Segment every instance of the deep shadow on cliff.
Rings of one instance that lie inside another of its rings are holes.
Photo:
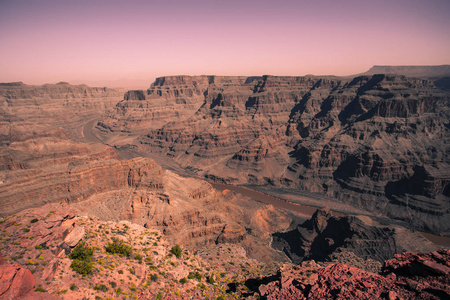
[[[331,261],[337,257],[339,261],[349,263],[353,259],[372,260],[382,262],[396,254],[408,251],[423,252],[435,250],[439,248],[418,233],[398,226],[388,226],[378,224],[367,216],[336,216],[327,209],[318,209],[311,218],[292,230],[273,234],[272,246],[276,249],[282,251],[290,258],[292,262],[298,264],[304,261],[312,260],[324,262]]]

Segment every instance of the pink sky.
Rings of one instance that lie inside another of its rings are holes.
[[[312,0],[308,1],[294,0],[246,0],[208,1],[204,0],[106,1],[93,0],[85,1],[42,1],[1,0],[0,8],[0,82],[21,81],[30,84],[64,81],[102,85],[147,86],[158,76],[182,74],[193,75],[207,74],[224,75],[290,75],[323,74],[346,75],[364,72],[374,65],[429,65],[450,64],[450,0],[379,0]]]

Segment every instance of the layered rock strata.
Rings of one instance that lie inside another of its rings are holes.
[[[351,79],[332,77],[280,77],[268,76],[243,78],[206,76],[196,77],[183,76],[159,78],[144,95],[132,92],[116,108],[116,113],[102,120],[101,124],[117,123],[138,140],[127,139],[142,151],[167,155],[182,166],[210,179],[230,183],[270,184],[276,186],[284,186],[321,194],[370,211],[406,221],[413,227],[445,235],[450,231],[450,198],[449,189],[450,175],[448,171],[449,111],[450,94],[430,81],[397,75],[378,75],[356,77]],[[163,110],[157,101],[169,101],[173,109],[187,113],[182,117],[161,119],[153,114]],[[185,90],[196,97],[198,109],[186,110],[178,102],[186,102]],[[132,122],[133,115],[154,125],[133,130],[140,122]],[[115,133],[108,132],[107,138],[112,141]],[[123,130],[108,125],[109,130]],[[148,94],[158,99],[146,99]],[[123,123],[124,115],[129,123]]]

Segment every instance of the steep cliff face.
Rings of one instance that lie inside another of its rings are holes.
[[[98,128],[100,132],[117,131],[131,132],[132,131],[146,130],[159,127],[171,120],[176,119],[181,120],[191,116],[203,103],[204,93],[210,81],[214,82],[215,78],[210,76],[174,76],[157,78],[155,82],[146,91],[140,90],[129,91],[125,93],[123,101],[119,102],[113,111],[103,118],[98,124]]]
[[[152,104],[145,100],[149,108],[138,113],[153,121],[151,129],[129,134],[135,137],[145,132],[135,143],[143,151],[166,154],[182,166],[210,179],[233,183],[269,184],[320,193],[365,209],[407,221],[414,227],[449,235],[450,225],[449,162],[448,151],[450,112],[449,108],[450,94],[429,80],[408,78],[404,76],[379,74],[345,79],[334,77],[280,77],[268,76],[243,78],[229,77],[170,77],[157,79],[150,90],[157,90],[162,98],[164,90],[175,102],[181,91],[197,89],[198,101],[203,101],[200,107],[181,118],[160,120],[147,113]],[[139,114],[125,108],[143,100],[124,101],[116,108],[131,116]],[[119,122],[120,118],[109,117],[104,122]],[[184,107],[175,105],[174,110]]]
[[[280,177],[289,159],[287,152],[284,146],[285,142],[284,132],[292,108],[297,100],[303,96],[314,84],[314,80],[310,78],[287,77],[279,78],[271,76],[265,76],[261,78],[252,77],[235,81],[230,80],[227,85],[211,83],[205,93],[203,105],[197,110],[193,116],[183,121],[170,122],[159,129],[152,131],[139,141],[145,145],[147,151],[166,152],[184,167],[193,166],[209,177],[221,178],[225,181],[240,182],[249,180],[248,173],[255,175],[251,182],[260,182],[264,176],[273,177],[275,172]]]
[[[446,169],[449,163],[448,150],[449,132],[447,126],[449,122],[449,94],[437,89],[428,81],[407,78],[402,76],[384,75],[377,75],[370,77],[358,77],[325,97],[320,112],[308,117],[308,104],[313,96],[304,98],[290,120],[288,134],[296,140],[292,156],[296,161],[288,167],[291,172],[286,178],[295,182],[297,175],[301,177],[300,187],[322,192],[351,204],[374,211],[380,211],[390,216],[406,220],[415,226],[438,232],[447,232],[450,227],[448,220],[450,204],[447,191],[450,174]]]

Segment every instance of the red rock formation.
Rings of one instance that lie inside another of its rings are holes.
[[[30,270],[23,268],[18,265],[0,265],[0,299],[10,300],[21,299],[21,300],[28,299],[56,300],[61,298],[47,294],[38,292],[34,292],[35,279],[31,273]]]
[[[311,265],[292,268],[286,267],[281,269],[276,279],[259,286],[260,295],[269,299],[393,299],[448,299],[450,295],[450,275],[449,271],[450,259],[450,250],[440,250],[442,251],[425,254],[416,254],[408,253],[396,255],[393,259],[386,261],[382,275],[375,274],[342,264],[334,264],[319,269]],[[318,270],[317,277],[311,275]],[[307,283],[304,278],[310,278]],[[310,275],[304,276],[305,273]]]

